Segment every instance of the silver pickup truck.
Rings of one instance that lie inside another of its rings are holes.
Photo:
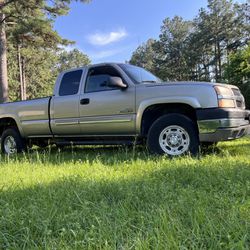
[[[127,64],[104,63],[70,70],[61,73],[58,77],[54,90],[53,96],[39,99],[1,104],[0,109],[0,125],[1,149],[3,153],[10,154],[21,152],[34,145],[43,147],[49,144],[63,145],[130,144],[146,143],[150,152],[158,154],[166,154],[172,156],[189,153],[195,156],[199,151],[199,147],[202,143],[207,145],[220,141],[235,139],[239,138],[247,134],[249,129],[249,111],[245,110],[244,98],[236,86],[223,84],[200,82],[164,82],[149,72],[141,68]]]

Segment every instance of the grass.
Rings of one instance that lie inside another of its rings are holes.
[[[232,142],[220,143],[218,147],[203,155],[198,159],[187,157],[171,159],[164,157],[157,157],[148,155],[143,148],[132,149],[115,147],[101,147],[69,148],[60,152],[53,148],[45,150],[34,150],[28,154],[10,158],[1,156],[0,177],[0,249],[184,249],[250,249],[250,137]]]

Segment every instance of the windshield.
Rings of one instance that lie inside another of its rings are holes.
[[[127,64],[120,64],[119,66],[123,69],[128,76],[136,83],[138,84],[141,83],[160,83],[163,81],[151,73],[140,67],[135,66]]]

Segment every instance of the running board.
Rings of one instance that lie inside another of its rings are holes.
[[[116,141],[98,140],[85,140],[83,141],[60,141],[56,142],[55,141],[56,145],[63,146],[80,145],[131,145],[135,144],[135,143],[135,142],[123,140],[121,141]],[[138,144],[138,142],[136,143],[137,144]]]

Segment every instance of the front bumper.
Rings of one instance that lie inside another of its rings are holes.
[[[197,110],[197,116],[199,132],[199,138],[201,142],[214,142],[230,140],[236,139],[241,137],[249,133],[250,133],[250,110],[232,109],[228,109],[214,108],[212,109],[203,109]]]

